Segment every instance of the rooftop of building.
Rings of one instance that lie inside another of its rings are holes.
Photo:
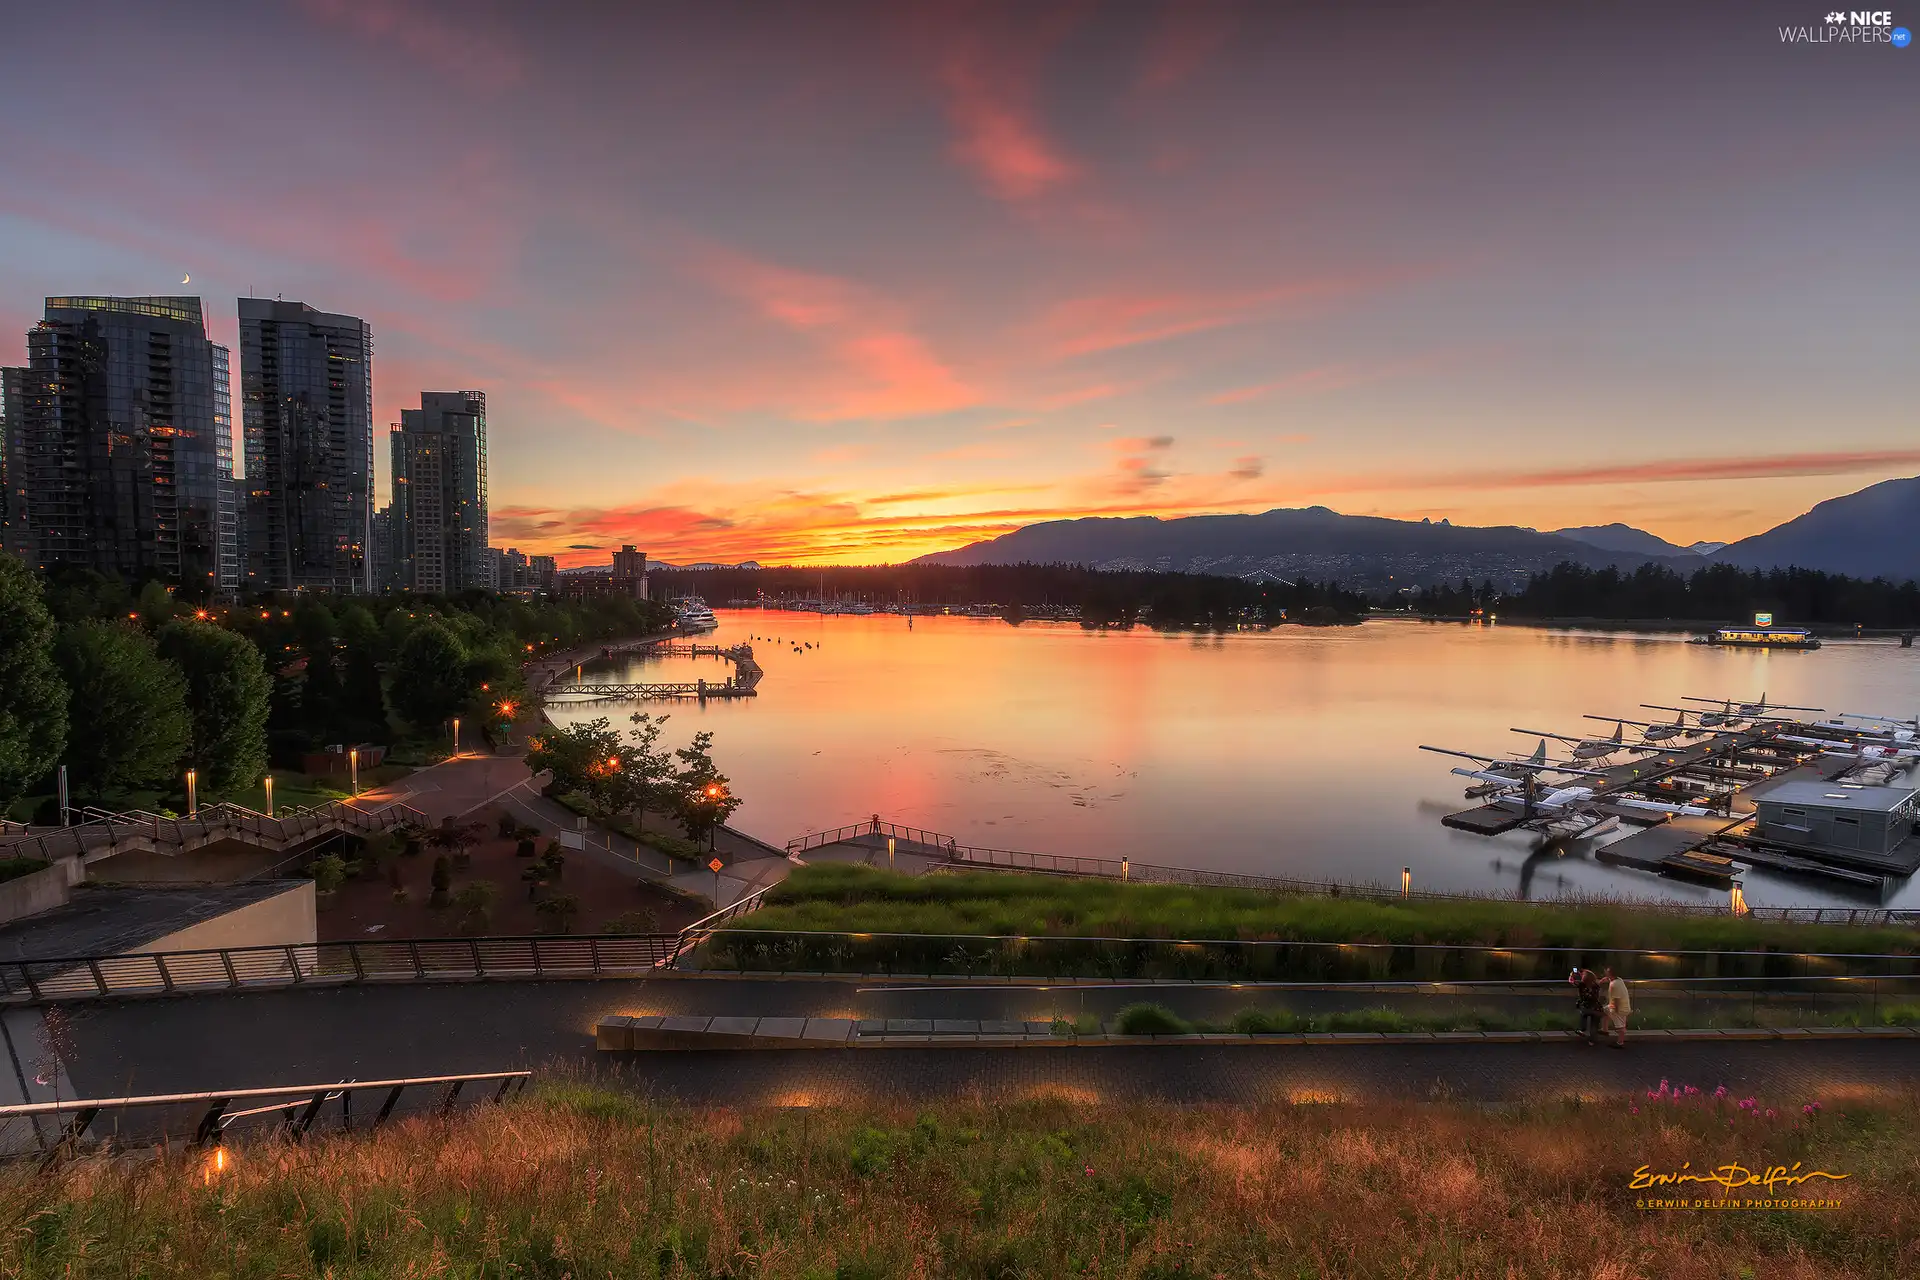
[[[76,886],[68,904],[0,926],[0,962],[121,954],[238,909],[301,887],[305,880],[268,880],[221,886],[207,885],[159,888]]]
[[[174,296],[121,297],[103,296],[49,296],[44,299],[47,315],[60,311],[113,313],[165,319],[194,324],[205,330],[202,301],[199,297]]]
[[[1765,805],[1790,805],[1795,807],[1841,809],[1869,812],[1891,812],[1912,801],[1920,792],[1920,788],[1908,785],[1870,786],[1848,783],[1834,783],[1808,780],[1783,783],[1757,798],[1757,803]]]

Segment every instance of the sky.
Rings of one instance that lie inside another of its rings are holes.
[[[1755,534],[1835,495],[1920,469],[1912,372],[1920,303],[1911,261],[1920,202],[1920,49],[1881,42],[1783,43],[1781,27],[1825,26],[1826,9],[1805,0],[1595,5],[1295,5],[1145,0],[912,3],[487,4],[478,0],[300,0],[164,5],[108,2],[11,11],[0,64],[0,362],[17,363],[46,294],[200,294],[216,340],[234,342],[236,297],[280,295],[371,322],[381,503],[386,500],[386,427],[426,389],[488,392],[492,541],[586,565],[631,542],[660,559],[873,564],[964,544],[1046,518],[1330,507],[1343,512],[1547,528],[1626,521],[1680,543]]]

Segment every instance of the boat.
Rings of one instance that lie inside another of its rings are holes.
[[[683,630],[702,631],[717,629],[718,620],[708,605],[699,597],[689,597],[673,602],[679,627]]]
[[[1821,648],[1821,641],[1807,629],[1799,628],[1776,627],[1769,625],[1737,626],[1720,627],[1712,635],[1695,637],[1692,642],[1698,644],[1765,649],[1795,649],[1812,650]]]

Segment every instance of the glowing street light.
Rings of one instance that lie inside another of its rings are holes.
[[[268,818],[273,817],[274,809],[274,800],[273,796],[274,778],[270,773],[264,777],[265,801],[265,813]]]
[[[197,770],[190,769],[185,772],[185,779],[188,811],[187,818],[192,819],[197,816]]]
[[[460,753],[459,741],[460,727],[460,720],[457,716],[452,719],[453,755],[457,757]]]
[[[352,793],[356,798],[359,794],[359,790],[357,773],[358,759],[358,747],[349,747],[349,753],[351,787]]]

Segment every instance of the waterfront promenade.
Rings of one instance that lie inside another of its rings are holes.
[[[1450,1097],[1496,1103],[1621,1096],[1651,1087],[1662,1078],[1710,1090],[1718,1085],[1780,1103],[1877,1097],[1920,1084],[1920,1056],[1913,1040],[1638,1041],[1625,1052],[1562,1041],[1533,1044],[1457,1043],[1258,1046],[1164,1045],[1080,1047],[697,1051],[610,1055],[594,1050],[593,1025],[605,1013],[717,1007],[902,1015],[957,1007],[950,990],[877,993],[845,982],[734,984],[680,978],[586,983],[525,982],[293,990],[100,1003],[70,1009],[66,1088],[86,1096],[268,1086],[295,1080],[350,1080],[530,1067],[605,1076],[648,1095],[706,1105],[767,1105],[964,1097],[1013,1099],[1049,1093],[1090,1101],[1251,1102],[1327,1094],[1356,1101]],[[30,1063],[36,1055],[33,1011],[15,1009],[8,1018],[16,1055]]]

